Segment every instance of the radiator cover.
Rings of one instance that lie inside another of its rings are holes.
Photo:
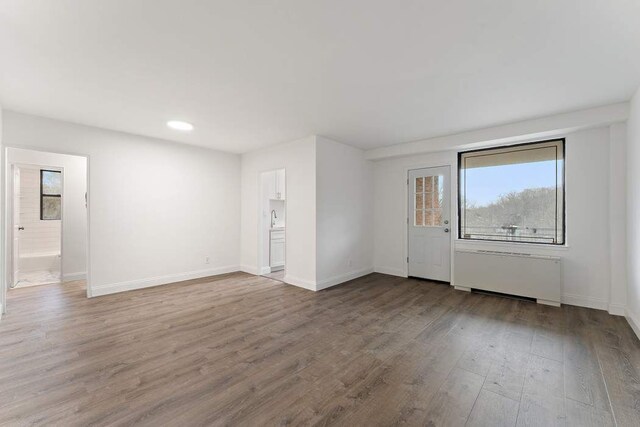
[[[533,298],[539,302],[559,305],[561,301],[562,289],[562,263],[560,257],[533,255],[518,253],[476,250],[456,250],[454,256],[454,283],[457,288],[472,288]]]

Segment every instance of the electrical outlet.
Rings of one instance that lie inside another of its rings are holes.
[[[207,256],[205,258],[205,264],[210,264],[210,258],[211,257]]]

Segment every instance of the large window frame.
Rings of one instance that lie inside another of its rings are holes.
[[[466,242],[469,241],[494,242],[504,244],[542,245],[555,247],[567,245],[566,219],[566,139],[563,137],[517,144],[497,146],[482,149],[470,150],[458,152],[457,206],[458,220],[457,235],[458,239]],[[516,150],[555,142],[560,144],[562,152],[562,171],[558,174],[558,157],[556,153],[556,177],[562,180],[556,183],[556,188],[561,189],[562,199],[561,207],[556,194],[556,234],[558,229],[558,217],[560,217],[558,209],[561,209],[562,227],[561,235],[562,237],[562,242],[529,241],[500,239],[486,239],[474,237],[464,237],[462,230],[463,226],[463,202],[462,197],[464,192],[466,198],[466,193],[462,187],[464,180],[465,186],[467,181],[462,179],[463,167],[463,157],[470,154],[510,149]]]
[[[62,214],[62,202],[61,200],[62,194],[45,194],[44,192],[43,183],[44,173],[48,172],[49,173],[59,173],[62,179],[62,172],[59,170],[54,170],[40,169],[40,175],[39,173],[40,180],[39,185],[40,183],[40,220],[45,221],[60,221],[62,217],[58,218],[44,218],[44,197],[56,197],[60,199],[60,217]]]

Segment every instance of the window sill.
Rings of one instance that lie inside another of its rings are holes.
[[[454,240],[455,246],[480,247],[487,247],[507,249],[511,252],[516,252],[527,253],[532,251],[539,252],[551,252],[566,251],[570,249],[570,245],[554,245],[534,243],[514,243],[498,241],[492,241],[470,240],[457,238]]]

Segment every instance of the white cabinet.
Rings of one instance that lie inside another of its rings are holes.
[[[275,271],[280,270],[284,267],[285,261],[285,234],[284,230],[270,230],[270,263],[271,271]]]
[[[285,186],[286,188],[285,179],[285,169],[265,173],[265,177],[267,188],[268,198],[274,200],[285,200]]]
[[[285,181],[285,171],[286,170],[282,169],[281,170],[277,170],[275,176],[276,174],[275,180],[276,178],[275,187],[276,199],[281,200],[285,200],[285,186],[286,188]]]

